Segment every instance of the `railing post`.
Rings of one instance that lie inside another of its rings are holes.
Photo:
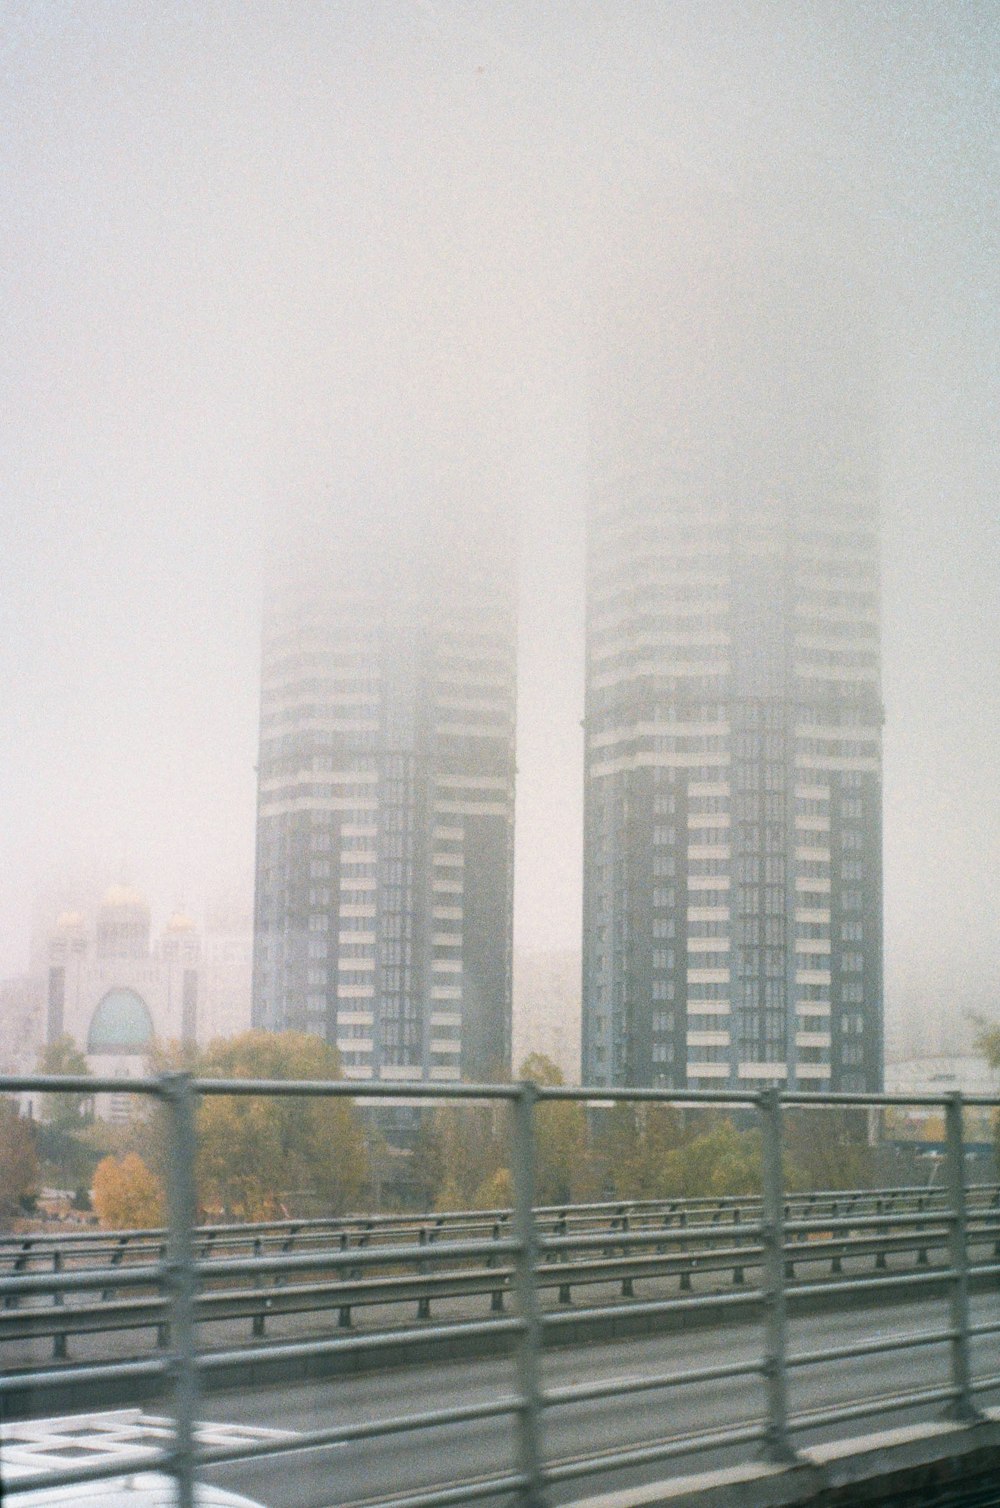
[[[195,1095],[189,1074],[171,1072],[160,1076],[161,1091],[168,1113],[168,1243],[167,1282],[171,1297],[171,1316],[174,1434],[172,1470],[177,1486],[177,1508],[194,1508],[194,1467],[197,1390],[194,1313],[196,1280],[192,1234],[196,1219],[197,1201],[195,1175],[196,1143],[194,1112]]]
[[[54,1335],[53,1352],[53,1358],[59,1360],[65,1360],[67,1356],[67,1336],[64,1332]],[[57,1249],[53,1253],[53,1274],[56,1280],[63,1269],[62,1252]],[[59,1289],[55,1289],[53,1301],[55,1306],[61,1308],[64,1304],[64,1293]]]
[[[968,1260],[962,1095],[956,1092],[948,1097],[945,1109],[945,1132],[946,1154],[944,1169],[950,1216],[948,1243],[952,1340],[951,1345],[951,1373],[955,1389],[954,1412],[959,1419],[972,1420],[979,1416],[972,1395],[969,1332]]]
[[[784,1240],[784,1201],[782,1159],[782,1122],[781,1101],[777,1089],[769,1088],[760,1093],[758,1102],[761,1114],[762,1137],[763,1293],[765,1309],[765,1343],[764,1374],[766,1384],[768,1421],[765,1448],[769,1459],[778,1463],[794,1460],[788,1431],[787,1382],[787,1337]]]
[[[511,1103],[512,1119],[512,1164],[516,1247],[514,1281],[519,1316],[523,1327],[518,1338],[516,1360],[519,1401],[518,1416],[518,1450],[520,1470],[525,1479],[522,1501],[530,1508],[539,1508],[544,1502],[542,1489],[541,1412],[543,1402],[540,1382],[541,1360],[541,1323],[536,1282],[537,1247],[533,1205],[535,1151],[533,1114],[538,1092],[531,1082],[523,1082]]]

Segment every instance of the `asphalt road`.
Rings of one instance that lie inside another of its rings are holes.
[[[457,1426],[438,1427],[203,1470],[203,1477],[255,1497],[268,1508],[326,1508],[511,1470],[516,1460],[516,1433],[511,1417]],[[513,1365],[484,1359],[214,1396],[205,1399],[201,1412],[206,1419],[303,1432],[490,1400],[516,1391]],[[895,1351],[887,1349],[891,1336],[947,1327],[947,1305],[927,1302],[910,1306],[815,1316],[792,1322],[789,1352],[828,1352],[837,1347],[874,1338],[887,1346],[861,1360],[828,1361],[793,1370],[788,1404],[792,1415],[947,1384],[949,1359],[946,1344]],[[766,1405],[762,1378],[753,1376],[552,1407],[545,1412],[543,1444],[547,1462],[569,1462],[694,1431],[729,1431],[763,1419]],[[759,1326],[733,1325],[718,1329],[655,1336],[550,1352],[544,1359],[543,1385],[547,1388],[761,1359],[762,1341]],[[659,1464],[604,1470],[581,1481],[554,1484],[547,1494],[553,1503],[708,1466],[730,1465],[753,1457],[758,1447],[744,1445],[685,1455]],[[821,1430],[805,1429],[795,1435],[802,1443],[866,1433],[870,1429],[941,1416],[942,1404],[916,1406]],[[973,1358],[976,1376],[1000,1375],[1000,1339],[977,1341]],[[998,1318],[997,1296],[981,1295],[972,1301],[973,1320]],[[1000,1404],[1000,1389],[981,1401]]]

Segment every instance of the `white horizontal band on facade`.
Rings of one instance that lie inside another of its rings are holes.
[[[756,1061],[751,1062],[741,1062],[738,1066],[737,1073],[739,1078],[751,1080],[770,1079],[788,1079],[788,1069],[786,1063]]]
[[[461,1023],[461,1013],[454,1011],[440,1011],[432,1010],[430,1017],[430,1027],[459,1027]]]
[[[803,968],[795,970],[795,984],[812,984],[829,986],[831,982],[831,974],[829,969],[808,969]]]
[[[689,906],[687,910],[687,922],[706,921],[729,921],[731,913],[729,906],[723,907]]]
[[[729,737],[731,730],[728,722],[663,722],[649,721],[630,724],[624,723],[612,730],[591,736],[588,742],[591,748],[606,747],[622,740],[643,737]]]
[[[376,965],[373,957],[361,955],[345,955],[341,954],[338,958],[337,967],[339,971],[374,971]]]
[[[432,882],[432,891],[437,894],[442,894],[463,895],[463,885],[461,880],[454,880],[434,879]]]
[[[697,662],[663,663],[650,661],[632,664],[618,673],[606,673],[592,678],[592,685],[599,690],[609,690],[616,686],[633,682],[637,679],[652,676],[668,676],[675,680],[717,677],[721,679],[729,675],[730,668],[727,661],[713,662]]]
[[[431,965],[432,971],[437,974],[460,973],[463,967],[461,960],[452,960],[432,960]]]
[[[459,1066],[435,1065],[430,1068],[429,1076],[431,1080],[440,1081],[457,1081],[460,1077],[460,1070]]]
[[[338,983],[336,990],[338,1000],[355,999],[370,999],[374,997],[375,991],[373,985],[342,984]]]
[[[829,1049],[832,1042],[832,1038],[830,1032],[797,1031],[795,1037],[796,1047],[824,1048]]]
[[[338,946],[342,948],[347,947],[362,947],[366,946],[373,947],[376,941],[376,934],[372,932],[359,932],[349,931],[338,933]]]
[[[819,680],[837,683],[877,683],[879,679],[879,672],[877,668],[860,668],[816,666],[796,663],[795,668],[795,676],[802,680]]]
[[[831,939],[827,938],[796,938],[794,947],[796,954],[806,954],[813,955],[824,954],[829,955],[831,951]]]
[[[337,1025],[355,1025],[372,1027],[375,1018],[372,1011],[347,1010],[337,1010]]]
[[[484,803],[435,801],[434,810],[436,814],[449,815],[510,817],[510,808],[507,804],[491,803]]]
[[[261,792],[265,794],[292,786],[338,785],[365,786],[376,784],[378,780],[377,771],[360,768],[349,768],[341,771],[303,772],[290,776],[276,776],[261,783]],[[326,797],[314,797],[309,799],[319,805]]]
[[[729,845],[713,845],[700,844],[687,846],[687,861],[708,860],[713,859],[727,861],[731,858],[731,849]]]
[[[463,939],[461,933],[433,933],[431,939],[432,946],[453,947],[461,947]]]
[[[342,893],[347,892],[369,893],[377,890],[377,879],[373,877],[357,876],[342,876],[340,880],[340,888]]]
[[[796,1003],[796,1014],[803,1018],[811,1018],[816,1017],[829,1018],[831,1014],[831,1003],[827,1001],[801,1001]]]
[[[700,1000],[689,995],[686,1004],[686,1010],[688,1017],[695,1016],[712,1016],[727,1017],[731,1015],[731,1005],[729,1001],[717,1000]]]
[[[442,737],[455,737],[506,740],[510,737],[510,729],[503,727],[485,727],[478,725],[440,722],[435,725],[435,733]]]
[[[589,778],[598,778],[625,772],[642,767],[673,768],[677,769],[711,767],[726,768],[731,762],[730,755],[726,753],[659,753],[652,751],[642,751],[630,756],[624,756],[591,766],[588,772]]]
[[[461,1042],[453,1039],[432,1039],[430,1045],[430,1050],[435,1053],[444,1054],[461,1054]]]
[[[831,852],[829,847],[820,847],[797,845],[794,849],[794,858],[796,862],[810,862],[829,863],[831,859]]]
[[[366,1065],[346,1064],[343,1067],[344,1077],[349,1080],[371,1080],[373,1077],[373,1070],[370,1064]]]
[[[447,695],[439,695],[434,696],[433,705],[439,709],[446,709],[451,712],[482,713],[491,713],[500,716],[508,716],[510,712],[510,704],[506,698],[464,697],[451,694]]]
[[[730,983],[730,970],[726,968],[689,968],[686,973],[687,984]]]
[[[352,1052],[357,1052],[370,1054],[373,1050],[373,1040],[369,1038],[352,1038],[342,1039],[338,1038],[336,1044],[338,1050],[342,1055]]]
[[[831,911],[827,908],[822,909],[797,907],[795,911],[795,922],[802,924],[817,924],[829,926],[831,919]]]
[[[724,1063],[697,1063],[689,1062],[687,1066],[687,1078],[692,1079],[711,1078],[709,1079],[727,1079],[729,1075],[729,1066]]]
[[[800,1080],[826,1080],[830,1078],[831,1072],[831,1067],[829,1063],[801,1063],[796,1066],[796,1077]]]
[[[823,770],[835,772],[879,773],[881,762],[877,759],[841,756],[815,756],[795,755],[795,769]]]
[[[396,1065],[384,1064],[380,1066],[379,1077],[384,1081],[390,1082],[397,1081],[411,1081],[420,1080],[423,1076],[423,1071],[421,1065]]]
[[[461,790],[509,792],[510,786],[509,782],[501,777],[483,776],[457,776],[438,774],[435,778],[435,789]]]
[[[692,937],[688,936],[686,944],[688,953],[693,954],[718,953],[729,952],[732,943],[728,937]]]
[[[688,1048],[697,1047],[728,1047],[730,1043],[730,1035],[729,1031],[695,1030],[689,1030],[686,1034],[686,1040]]]
[[[440,986],[436,985],[431,987],[430,992],[431,1001],[448,1000],[462,1000],[462,991],[460,987],[450,986]]]
[[[368,904],[345,903],[340,906],[338,912],[339,918],[372,919],[376,918],[377,910],[375,906]],[[375,934],[358,934],[367,939]]]
[[[458,907],[438,906],[432,906],[432,919],[436,921],[453,921],[462,922],[464,913],[462,908]]]
[[[813,892],[827,894],[831,893],[831,878],[813,878],[797,877],[795,881],[795,890],[800,893]]]
[[[261,800],[259,807],[260,817],[277,817],[307,813],[367,810],[376,811],[376,803],[352,798],[320,798],[303,796],[277,800]]]

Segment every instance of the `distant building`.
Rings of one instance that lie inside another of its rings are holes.
[[[144,898],[133,888],[117,885],[106,891],[91,924],[80,910],[61,913],[49,939],[44,1041],[51,1043],[67,1034],[86,1055],[93,1074],[132,1079],[145,1073],[150,1048],[156,1041],[204,1044],[216,1036],[229,1035],[249,1028],[250,1003],[249,983],[251,940],[248,927],[241,936],[211,933],[204,937],[190,917],[178,909],[171,915],[157,940],[152,939],[150,910]],[[99,1106],[99,1112],[115,1117],[123,1107],[115,1099]]]
[[[971,1054],[963,1055],[942,1055],[913,1057],[888,1063],[885,1070],[885,1089],[888,1094],[943,1094],[958,1092],[965,1094],[990,1096],[1000,1094],[1000,1070],[989,1065],[983,1057]]]
[[[263,639],[255,917],[254,1024],[313,1032],[338,1046],[349,1078],[482,1080],[506,1069],[510,1059],[515,670],[514,570],[509,540],[491,525],[478,534],[467,496],[449,508],[438,496],[405,524],[372,504],[332,510],[316,521],[305,551],[292,549],[271,569]]]
[[[876,468],[866,377],[868,334],[821,227],[807,251],[784,233],[744,222],[736,205],[732,225],[715,231],[711,253],[683,252],[661,272],[666,293],[620,334],[595,391],[589,531],[585,789],[583,1076],[591,1084],[754,1089],[773,1084],[807,1090],[878,1090],[882,1076],[882,945],[880,609]]]
[[[14,1074],[29,1073],[35,1070],[39,1051],[44,1043],[46,983],[44,974],[25,974],[0,981],[0,1074]]]

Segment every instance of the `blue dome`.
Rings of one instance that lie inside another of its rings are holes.
[[[153,1021],[145,1001],[133,990],[126,988],[116,988],[109,991],[100,1001],[91,1020],[88,1036],[87,1051],[92,1054],[142,1054],[153,1044]]]

